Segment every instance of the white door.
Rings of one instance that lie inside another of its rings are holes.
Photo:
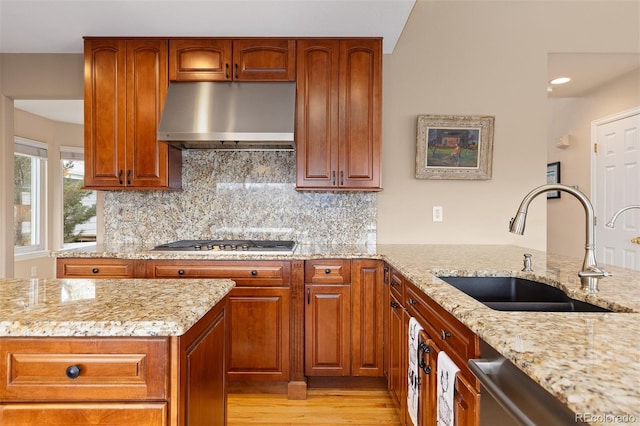
[[[633,110],[592,122],[592,138],[594,145],[593,189],[592,199],[596,213],[597,220],[596,233],[596,255],[600,263],[620,266],[631,269],[640,270],[640,245],[631,242],[632,238],[640,236],[640,209],[631,209],[624,212],[617,218],[613,229],[604,226],[618,210],[624,206],[640,204],[640,107]]]

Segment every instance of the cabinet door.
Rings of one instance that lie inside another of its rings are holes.
[[[458,372],[455,383],[454,398],[454,417],[456,426],[478,426],[480,421],[479,416],[479,412],[480,396],[478,391]]]
[[[127,145],[125,181],[126,186],[137,187],[155,187],[160,188],[169,186],[169,146],[157,140],[157,126],[160,119],[168,84],[167,75],[167,41],[155,39],[127,40],[126,49],[126,90],[127,94],[126,123],[126,135]],[[171,148],[174,155],[180,153]]]
[[[232,77],[231,63],[232,57],[232,40],[216,39],[172,39],[169,43],[169,80],[174,81],[231,81]]]
[[[266,287],[236,287],[230,293],[228,306],[227,347],[227,370],[229,380],[265,380],[288,381],[290,374],[290,338],[290,288]]]
[[[200,335],[185,348],[185,356],[186,367],[184,412],[187,425],[199,425],[222,426],[226,424],[226,388],[224,348],[225,344],[225,313],[223,309]]]
[[[383,376],[383,313],[384,309],[383,300],[383,277],[382,262],[375,260],[352,260],[351,292],[352,304],[351,321],[352,376]]]
[[[233,79],[237,81],[295,81],[295,40],[277,39],[243,39],[233,41]]]
[[[419,333],[419,340],[420,348],[418,352],[418,362],[420,366],[419,377],[419,389],[418,422],[415,426],[436,426],[436,422],[437,372],[436,374],[438,348],[424,330]],[[410,417],[407,413],[408,424],[410,424]]]
[[[297,188],[333,188],[337,187],[338,171],[338,124],[339,42],[335,40],[297,40],[297,81],[296,145]]]
[[[306,284],[305,289],[306,294],[305,317],[305,374],[309,376],[349,376],[351,372],[350,365],[350,288],[349,284],[339,285],[314,285]]]
[[[381,132],[381,92],[382,82],[381,77],[382,57],[380,40],[341,40],[339,65],[340,69],[339,136],[340,141],[339,168],[339,187],[350,188],[375,189],[380,188],[380,154]]]
[[[125,74],[126,44],[125,40],[103,39],[86,39],[84,47],[84,144],[85,166],[85,186],[94,188],[109,187],[124,187],[125,149],[125,101],[126,93]]]
[[[402,407],[406,407],[406,378],[407,366],[406,355],[408,342],[407,338],[408,318],[405,319],[406,313],[402,306],[392,293],[390,296],[389,315],[389,345],[390,351],[389,355],[388,378],[388,388],[395,405],[400,414],[400,418],[404,419],[404,411]]]

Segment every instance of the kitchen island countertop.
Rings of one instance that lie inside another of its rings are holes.
[[[600,425],[640,422],[640,272],[606,265],[602,265],[614,275],[600,280],[598,293],[593,294],[581,289],[578,275],[583,259],[559,256],[515,246],[483,245],[384,245],[370,246],[317,244],[298,246],[295,252],[289,255],[166,254],[153,252],[143,247],[97,247],[81,250],[56,252],[55,257],[108,257],[138,259],[308,260],[318,258],[371,258],[385,260],[429,296],[588,423]],[[504,312],[493,310],[442,281],[438,276],[517,276],[559,287],[571,297],[611,309],[613,313]],[[524,252],[533,254],[533,272],[522,272]]]
[[[181,336],[187,331],[230,292],[234,285],[232,280],[196,279],[192,280],[108,279],[0,279],[0,337],[80,337]]]

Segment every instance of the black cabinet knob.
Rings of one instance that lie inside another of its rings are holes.
[[[258,271],[256,270],[252,270],[251,273],[252,276],[256,276],[258,273]]]
[[[181,269],[178,270],[178,275],[184,275],[185,271]]]
[[[80,374],[81,370],[80,366],[76,365],[72,365],[68,367],[67,368],[65,372],[66,376],[70,379],[76,379]]]
[[[97,274],[99,272],[99,268],[93,268],[92,271],[93,274]]]
[[[331,273],[331,269],[327,268],[326,270],[325,268],[325,274],[329,274]]]

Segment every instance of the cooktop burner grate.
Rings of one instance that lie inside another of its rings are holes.
[[[243,252],[292,253],[296,245],[295,241],[265,240],[179,240],[154,247],[151,251],[203,252]]]

